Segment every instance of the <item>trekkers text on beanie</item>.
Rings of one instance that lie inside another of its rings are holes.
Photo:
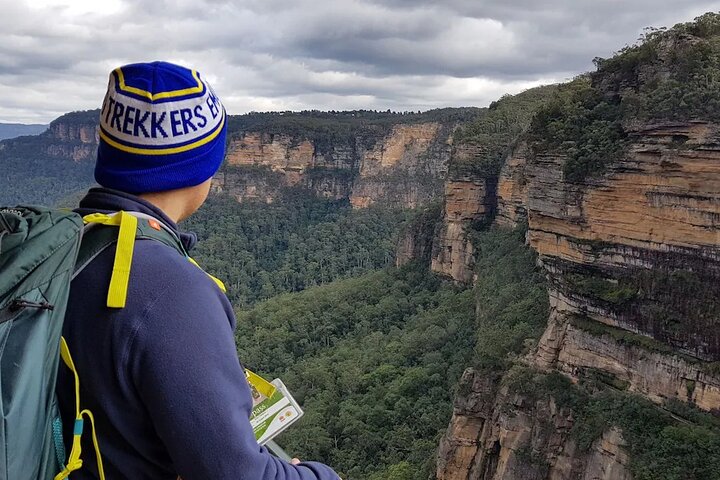
[[[143,193],[169,190],[197,185],[212,177],[221,165],[225,150],[226,116],[224,108],[210,86],[196,71],[165,62],[129,64],[111,71],[108,88],[100,115],[100,140],[94,178],[103,186],[131,193]]]

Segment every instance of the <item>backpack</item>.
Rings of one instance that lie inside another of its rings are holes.
[[[71,280],[103,250],[114,243],[118,245],[108,291],[107,305],[112,308],[124,308],[135,238],[156,238],[177,249],[183,247],[169,233],[156,231],[158,223],[147,221],[139,229],[137,217],[121,212],[117,215],[95,214],[82,218],[76,213],[39,207],[0,208],[0,413],[3,417],[0,426],[0,459],[0,478],[8,480],[61,480],[82,466],[80,441],[84,428],[84,418],[90,419],[100,478],[105,479],[91,411],[80,409],[79,378],[65,340],[61,337]],[[63,439],[63,428],[57,405],[55,389],[60,358],[74,373],[76,406],[72,447],[67,458]],[[121,227],[119,229],[93,228],[96,224]],[[143,234],[147,229],[158,233],[152,237]]]
[[[0,208],[0,416],[0,447],[0,480],[63,480],[82,466],[81,445],[85,416],[89,419],[100,479],[104,480],[102,460],[91,411],[81,408],[79,378],[65,340],[61,337],[71,280],[108,246],[117,244],[112,273],[108,286],[107,307],[122,309],[125,305],[135,240],[150,239],[161,242],[174,249],[195,265],[200,267],[186,252],[182,243],[173,231],[151,216],[136,212],[97,213],[81,217],[73,212],[36,207]],[[60,357],[75,376],[75,420],[72,445],[67,458],[62,434],[63,430],[54,392]],[[268,396],[274,392],[274,386],[246,369],[248,382]],[[226,289],[220,280],[208,274],[222,291]]]
[[[72,360],[61,334],[70,285],[79,251],[83,228],[83,222],[80,216],[73,213],[34,207],[0,208],[0,390],[2,394],[0,398],[0,446],[0,478],[11,480],[64,478],[58,473],[81,466],[79,442],[74,446],[66,465],[65,451],[62,439],[62,427],[55,396],[55,384],[60,356],[72,369]],[[84,417],[91,417],[91,412],[80,412],[78,407],[75,434],[82,435]]]

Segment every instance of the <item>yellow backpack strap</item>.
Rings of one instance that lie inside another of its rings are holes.
[[[116,251],[106,305],[110,308],[124,308],[126,304],[127,294],[138,221],[136,217],[124,211],[120,211],[112,215],[97,213],[86,215],[83,219],[86,224],[93,223],[112,226],[118,226],[119,230]]]
[[[192,258],[188,256],[188,260],[194,265],[199,268],[218,285],[222,292],[227,293],[226,287],[222,281],[216,277],[204,271],[196,261]]]
[[[219,287],[222,292],[227,293],[226,287],[221,280],[205,271],[194,259],[190,257],[177,234],[170,228],[160,220],[150,215],[139,212],[128,212],[126,213],[139,219],[137,234],[137,238],[147,238],[156,240],[175,249],[179,253],[185,257],[195,266],[199,268]]]
[[[83,416],[87,416],[91,422],[92,437],[95,450],[99,475],[101,480],[105,480],[103,464],[95,429],[93,414],[88,409],[80,410],[80,392],[79,377],[64,337],[61,337],[60,344],[60,349],[61,357],[66,366],[73,372],[75,388],[75,419],[72,445],[69,457],[66,465],[63,470],[54,477],[54,480],[65,480],[74,471],[82,467],[81,450],[81,440],[84,423]]]
[[[275,393],[276,387],[271,383],[266,380],[253,372],[245,368],[245,372],[248,383],[253,387],[261,394],[269,398]]]

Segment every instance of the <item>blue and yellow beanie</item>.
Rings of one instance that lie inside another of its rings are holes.
[[[131,193],[142,193],[164,191],[197,185],[207,180],[218,170],[224,157],[226,132],[226,114],[223,106],[211,87],[196,71],[165,62],[129,64],[111,71],[107,94],[104,99],[100,117],[100,140],[94,177],[100,185]]]

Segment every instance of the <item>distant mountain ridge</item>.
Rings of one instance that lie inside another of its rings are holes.
[[[0,122],[0,140],[15,138],[20,136],[33,135],[37,135],[43,132],[48,128],[48,124],[32,124],[10,123],[4,123]]]
[[[485,114],[487,109],[468,107],[438,109],[420,113],[408,112],[401,113],[361,110],[342,112],[326,112],[316,111],[253,113],[228,117],[228,153],[225,165],[213,181],[213,191],[233,195],[237,200],[254,199],[271,202],[288,189],[301,188],[319,197],[337,199],[350,198],[355,206],[364,207],[372,203],[409,207],[425,204],[442,197],[443,181],[451,148],[452,129]],[[41,135],[0,141],[0,183],[5,187],[0,192],[0,203],[54,203],[68,198],[93,184],[92,171],[98,144],[97,122],[99,109],[68,113],[54,120]]]

